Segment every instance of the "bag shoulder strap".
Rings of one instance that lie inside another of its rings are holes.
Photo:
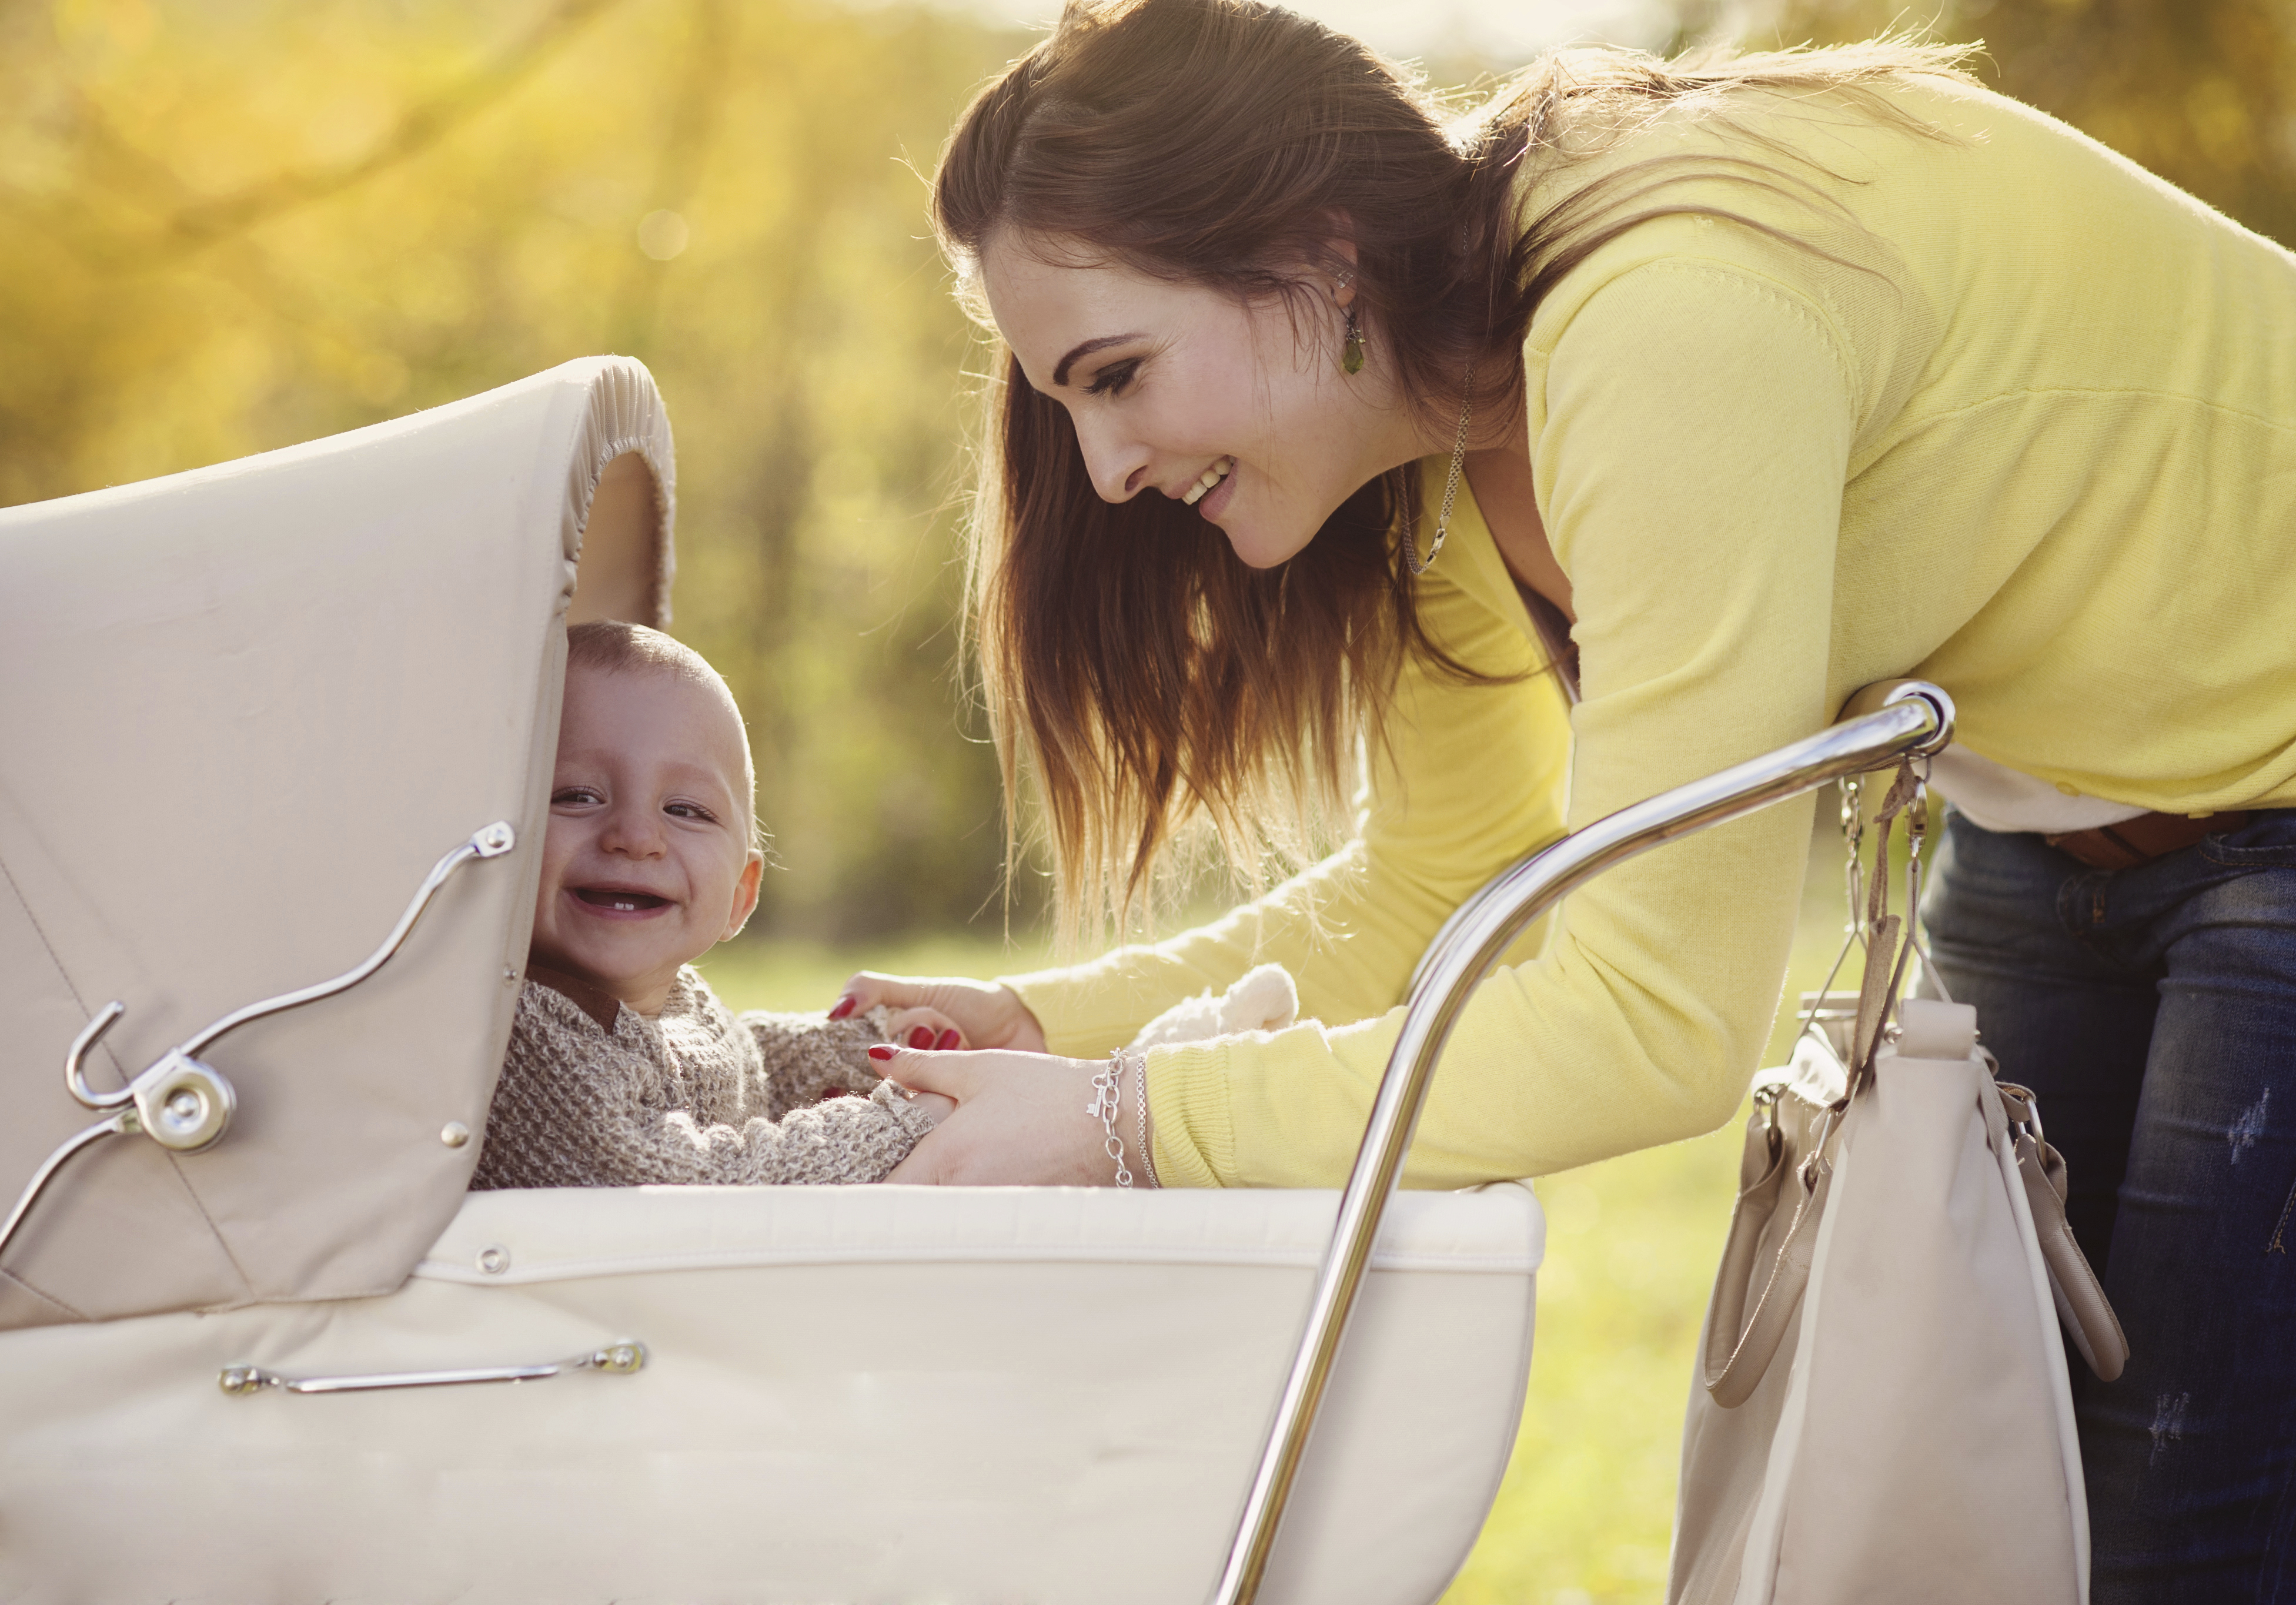
[[[2084,1360],[2102,1381],[2113,1381],[2123,1372],[2129,1351],[2125,1334],[2094,1270],[2070,1229],[2062,1204],[2068,1183],[2064,1159],[2043,1137],[2034,1094],[2024,1086],[1996,1080],[1994,1090],[2001,1106],[2060,1320]]]

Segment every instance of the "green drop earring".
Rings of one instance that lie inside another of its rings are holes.
[[[1353,375],[1361,372],[1365,363],[1364,340],[1357,311],[1352,302],[1344,308],[1346,319],[1341,364],[1346,373]],[[1341,290],[1348,289],[1354,282],[1353,273],[1342,271],[1335,274],[1336,287]]]

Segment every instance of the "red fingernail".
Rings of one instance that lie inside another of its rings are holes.
[[[857,1006],[857,998],[849,995],[840,997],[827,1017],[832,1020],[842,1020],[852,1014]]]
[[[934,1044],[934,1034],[929,1027],[918,1026],[908,1036],[908,1045],[914,1049],[923,1050],[931,1048]]]
[[[898,1050],[890,1045],[880,1044],[872,1046],[867,1050],[869,1058],[878,1060],[889,1060],[896,1057]]]
[[[961,1035],[955,1028],[944,1030],[934,1044],[937,1051],[947,1051],[955,1048],[961,1041]]]

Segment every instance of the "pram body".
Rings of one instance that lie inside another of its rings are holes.
[[[56,1079],[65,1051],[115,997],[127,1008],[87,1056],[81,1086],[106,1098],[240,1007],[342,971],[371,950],[441,851],[503,824],[498,848],[455,870],[387,964],[325,1000],[248,1023],[204,1053],[238,1100],[227,1134],[194,1152],[116,1126],[59,1167],[0,1256],[0,1598],[46,1601],[1172,1601],[1202,1597],[1218,1575],[1339,1203],[1339,1194],[791,1188],[465,1193],[523,965],[570,617],[666,621],[674,480],[669,430],[650,379],[635,362],[597,358],[434,412],[242,463],[0,514],[0,1005],[14,1117],[0,1128],[0,1176],[11,1194],[89,1115]],[[1332,1604],[1431,1600],[1465,1555],[1498,1484],[1521,1407],[1544,1229],[1527,1187],[1397,1200],[1277,1542],[1261,1598]],[[256,1378],[388,1377],[401,1385],[310,1395]],[[529,1381],[449,1386],[455,1372],[522,1365]]]

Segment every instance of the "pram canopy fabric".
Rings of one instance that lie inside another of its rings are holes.
[[[517,848],[454,875],[390,963],[341,995],[246,1025],[203,1053],[237,1088],[236,1122],[214,1148],[180,1155],[134,1133],[95,1142],[59,1170],[0,1258],[0,1328],[386,1293],[399,1286],[462,1203],[524,969],[570,616],[667,623],[675,473],[668,422],[649,373],[635,360],[595,357],[453,405],[310,444],[149,482],[0,512],[0,1076],[12,1104],[0,1127],[0,1190],[8,1199],[89,1116],[61,1076],[68,1045],[111,999],[126,1012],[88,1059],[89,1085],[108,1091],[231,1011],[343,972],[373,951],[439,856],[496,820],[514,826]]]

